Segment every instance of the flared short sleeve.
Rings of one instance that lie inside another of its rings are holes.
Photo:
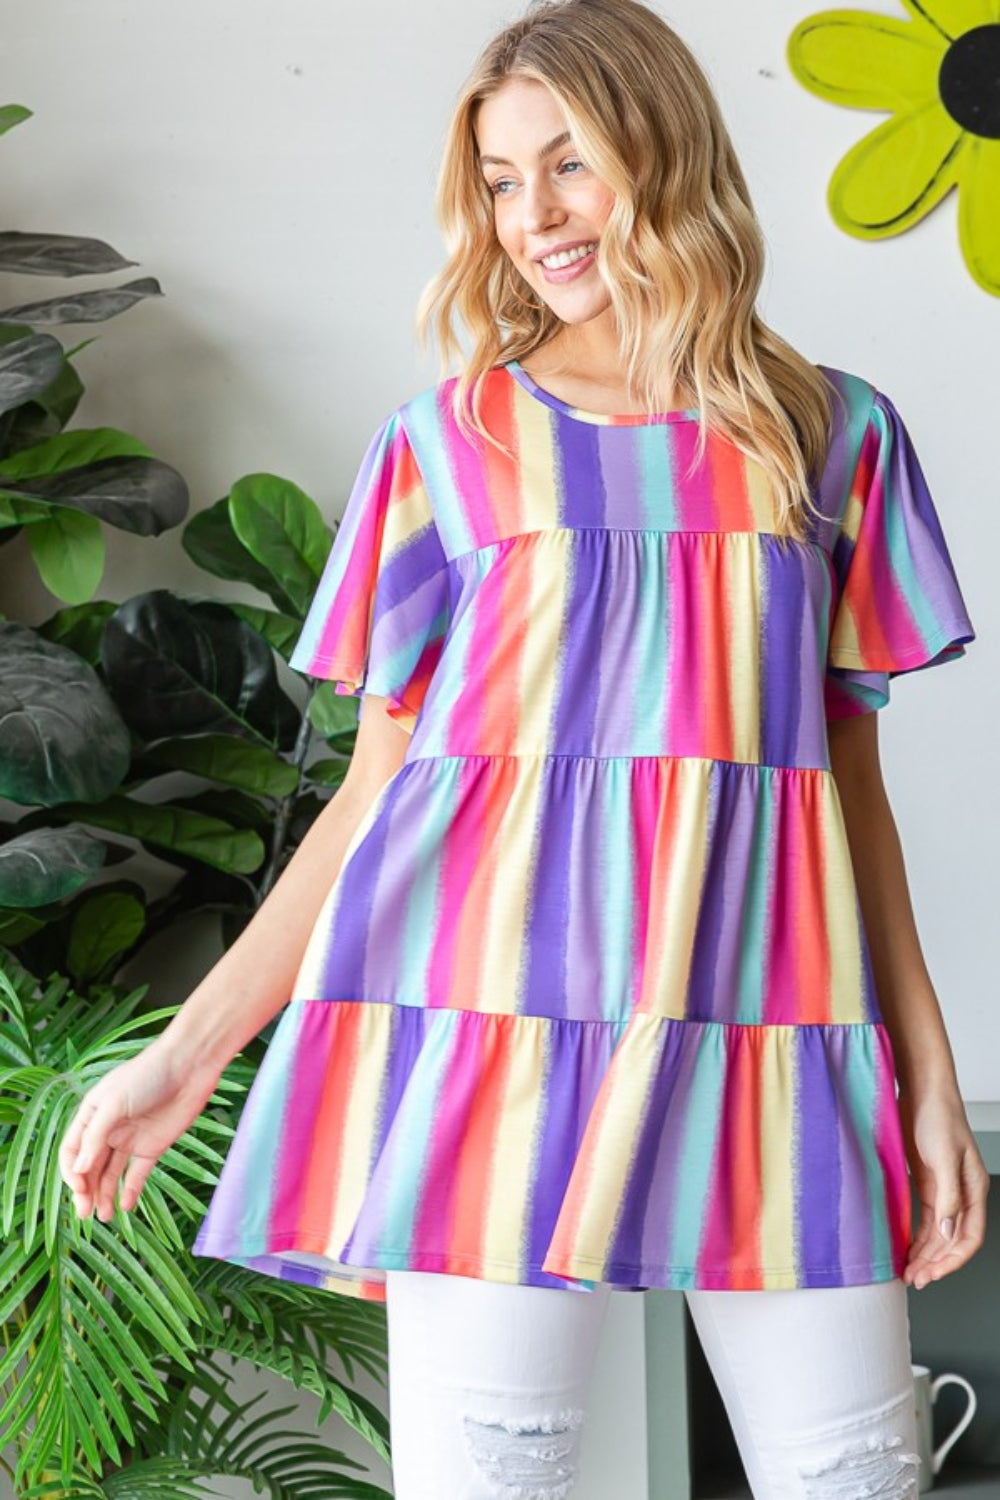
[[[412,732],[447,632],[449,613],[447,561],[428,495],[399,410],[385,419],[368,445],[338,527],[322,575],[290,659],[291,667],[308,675],[336,682],[336,692],[358,696],[365,692],[387,697],[390,715]]]
[[[894,404],[876,390],[864,433],[845,511],[832,556],[836,587],[827,658],[825,706],[828,721],[880,709],[888,702],[891,677],[958,658],[975,637],[938,516],[910,436]]]

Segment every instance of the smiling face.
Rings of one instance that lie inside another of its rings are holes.
[[[475,127],[482,174],[493,196],[495,230],[502,248],[529,285],[564,323],[583,324],[597,317],[610,307],[610,297],[597,269],[594,248],[614,201],[614,193],[583,161],[574,147],[565,116],[548,87],[534,79],[511,78],[480,105]]]

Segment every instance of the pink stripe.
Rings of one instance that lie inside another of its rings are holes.
[[[490,785],[486,767],[477,760],[464,759],[456,778],[455,808],[441,841],[441,867],[436,929],[428,972],[429,1005],[464,1005],[470,997],[457,994],[455,974],[463,904],[482,857],[483,843],[491,823],[487,813]]]

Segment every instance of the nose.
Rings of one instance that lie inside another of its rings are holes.
[[[564,218],[564,212],[559,208],[558,197],[547,173],[539,173],[536,177],[526,179],[522,193],[523,228],[530,233],[541,233]]]

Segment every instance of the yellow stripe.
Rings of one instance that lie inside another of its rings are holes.
[[[745,468],[747,495],[753,518],[755,533],[774,531],[776,522],[776,511],[772,483],[760,462],[747,456]]]
[[[566,1239],[569,1228],[561,1229],[557,1221],[554,1239],[560,1252],[568,1250],[570,1256],[604,1263],[615,1233],[616,1215],[623,1202],[623,1187],[633,1163],[648,1096],[659,1065],[661,1026],[653,1017],[633,1016],[605,1074],[582,1145],[576,1172],[567,1191],[567,1208],[575,1228],[571,1242]]]
[[[860,492],[853,488],[848,499],[841,525],[841,530],[851,540],[856,542],[859,535],[864,514],[865,506]]]
[[[491,1163],[483,1246],[484,1257],[490,1263],[513,1262],[518,1269],[525,1258],[528,1210],[532,1199],[532,1177],[536,1160],[535,1136],[542,1127],[546,1039],[551,1029],[545,1018],[522,1017],[509,1029],[510,1065],[499,1115],[501,1123]]]
[[[681,809],[672,850],[667,885],[660,912],[652,914],[660,935],[656,952],[649,955],[652,972],[643,988],[642,1011],[664,1017],[686,1019],[685,1002],[705,871],[708,823],[708,784],[713,762],[708,759],[693,759],[675,761],[672,774],[680,779],[671,795],[680,798]]]
[[[829,937],[831,1001],[830,1022],[837,1024],[865,1021],[862,1002],[862,966],[861,935],[856,908],[856,888],[845,822],[833,772],[824,775],[820,810],[824,855],[824,894],[826,926]]]
[[[511,524],[514,531],[532,531],[559,526],[559,482],[556,461],[558,445],[554,440],[547,408],[518,386],[516,408],[519,437],[521,508],[521,516],[512,515]]]
[[[762,551],[755,533],[735,533],[730,536],[728,555],[729,591],[731,606],[731,637],[729,653],[729,691],[734,723],[733,756],[736,761],[756,763],[760,761],[760,709],[759,692],[761,620],[760,601],[760,575]]]
[[[482,939],[482,961],[479,968],[484,988],[475,998],[475,1008],[500,1013],[516,1012],[522,957],[529,930],[528,902],[541,852],[537,836],[541,816],[540,783],[544,763],[540,757],[516,762],[498,762],[492,776],[503,777],[503,787],[509,790],[509,799],[490,855],[495,870]]]
[[[524,635],[520,654],[515,709],[519,718],[515,728],[513,754],[546,753],[551,747],[551,724],[562,674],[558,661],[553,661],[553,642],[558,642],[557,651],[561,656],[569,624],[567,613],[570,596],[572,568],[565,555],[574,546],[575,532],[564,529],[541,533],[528,541],[528,595],[523,604]]]
[[[355,1072],[343,1126],[340,1148],[341,1172],[336,1202],[333,1206],[330,1234],[325,1251],[331,1259],[350,1233],[361,1207],[367,1189],[377,1131],[378,1088],[371,1085],[386,1077],[389,1055],[393,1006],[364,1006],[358,1038],[358,1056],[363,1062],[363,1072]]]
[[[775,1027],[761,1041],[760,1053],[762,1114],[760,1143],[761,1153],[762,1207],[760,1229],[761,1266],[785,1269],[793,1266],[795,1252],[794,1215],[793,1135],[795,1119],[796,1079],[796,1057],[791,1028]]]
[[[433,518],[426,489],[418,479],[404,496],[397,486],[391,507],[387,510],[385,528],[383,536],[383,549],[388,556],[427,526]]]

